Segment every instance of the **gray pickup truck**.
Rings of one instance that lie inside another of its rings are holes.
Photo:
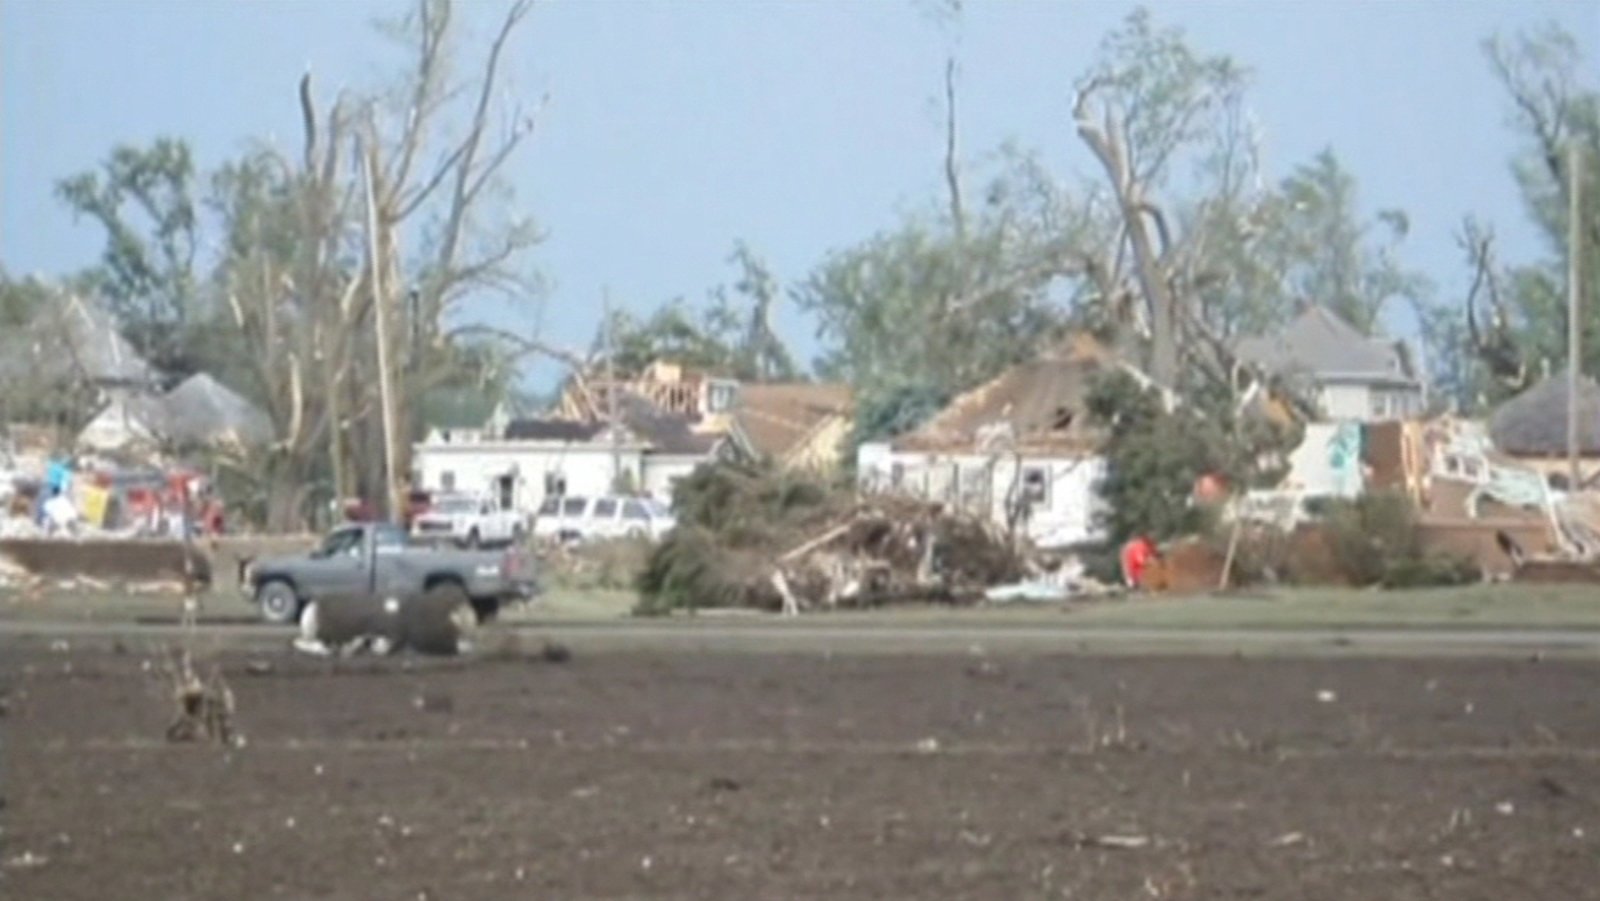
[[[304,605],[318,597],[360,595],[411,596],[426,592],[455,592],[472,606],[481,621],[492,617],[504,604],[528,600],[538,592],[534,569],[528,557],[518,548],[493,551],[462,551],[413,545],[404,530],[394,525],[363,523],[335,528],[310,554],[251,560],[240,567],[241,588],[256,604],[263,619],[276,624],[296,622]]]

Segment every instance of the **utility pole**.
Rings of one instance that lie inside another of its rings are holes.
[[[611,456],[611,490],[615,490],[620,477],[621,463],[618,405],[618,392],[614,360],[615,353],[614,340],[614,321],[612,315],[608,286],[602,289],[602,305],[604,321],[604,333],[606,364],[608,430],[610,434]]]
[[[396,462],[395,412],[387,330],[388,310],[380,274],[383,267],[378,230],[372,152],[363,141],[362,153],[369,260],[369,275],[374,307],[374,319],[384,451],[384,495],[388,520],[395,521],[401,516],[404,506],[400,491]]]
[[[1576,138],[1569,143],[1568,163],[1569,175],[1568,297],[1568,380],[1567,441],[1570,491],[1578,491],[1583,484],[1580,469],[1580,417],[1579,398],[1581,359],[1580,287],[1582,247],[1582,230],[1580,226],[1580,196],[1582,181],[1582,166],[1581,145]]]

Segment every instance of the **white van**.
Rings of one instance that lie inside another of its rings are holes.
[[[623,538],[643,538],[656,541],[677,524],[675,518],[665,505],[655,499],[616,495],[592,497],[569,496],[547,498],[538,511],[534,525],[534,537],[553,540],[584,541]]]

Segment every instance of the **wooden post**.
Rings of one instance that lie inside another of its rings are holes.
[[[388,309],[382,284],[381,271],[383,267],[378,229],[372,151],[363,141],[362,154],[369,253],[369,274],[374,306],[374,319],[384,451],[384,481],[386,513],[389,521],[397,521],[404,507],[396,465],[395,413],[387,331]]]
[[[1580,197],[1582,178],[1582,160],[1579,140],[1574,139],[1570,142],[1568,159],[1569,177],[1568,297],[1568,378],[1567,443],[1570,491],[1579,491],[1583,483],[1580,470],[1580,423],[1579,396],[1581,365],[1580,285],[1582,246],[1582,231],[1580,227]]]
[[[610,434],[611,460],[611,476],[609,490],[615,492],[620,478],[621,464],[618,405],[618,392],[614,362],[615,349],[614,344],[614,326],[608,288],[603,288],[602,300],[606,364],[608,430]]]

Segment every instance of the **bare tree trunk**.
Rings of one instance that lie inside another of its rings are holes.
[[[966,236],[965,219],[958,161],[956,90],[955,86],[956,64],[954,57],[949,57],[947,61],[945,72],[946,120],[946,135],[944,169],[949,195],[950,212],[958,245],[964,245]]]

